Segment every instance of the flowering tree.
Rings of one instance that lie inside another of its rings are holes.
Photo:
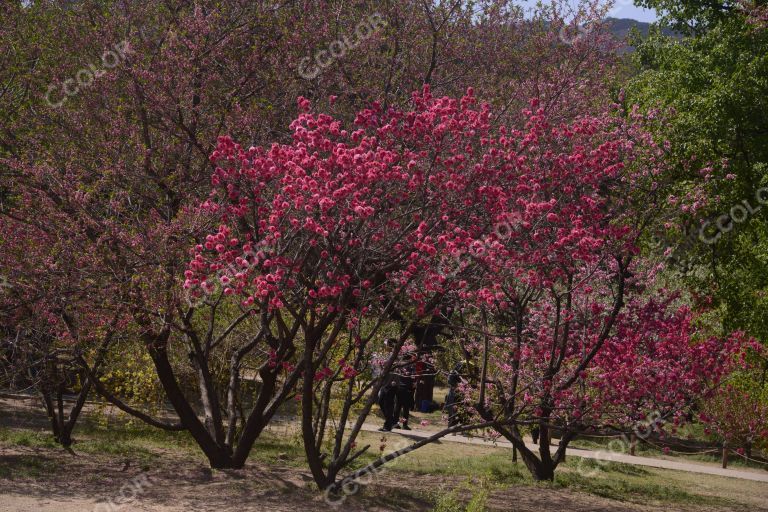
[[[634,242],[647,219],[631,215],[643,198],[626,194],[627,185],[652,194],[661,171],[643,172],[642,165],[653,161],[653,140],[630,138],[641,132],[609,117],[585,117],[572,124],[549,125],[547,112],[533,99],[524,130],[492,126],[490,106],[473,110],[473,90],[460,100],[434,99],[427,89],[413,97],[414,111],[384,110],[377,104],[356,116],[357,130],[349,131],[332,116],[304,114],[293,124],[294,144],[244,149],[225,137],[219,145],[213,195],[204,205],[222,224],[196,250],[185,284],[199,296],[218,285],[246,306],[258,303],[264,317],[280,319],[273,336],[280,347],[282,333],[302,332],[302,430],[312,473],[321,487],[333,486],[337,473],[366,450],[353,451],[357,434],[374,401],[382,380],[367,377],[373,340],[395,308],[421,320],[441,304],[478,309],[491,321],[480,329],[509,329],[507,334],[486,335],[482,377],[473,399],[485,425],[493,425],[517,447],[536,478],[551,478],[571,439],[586,428],[614,420],[625,424],[628,407],[632,417],[663,407],[678,419],[682,406],[717,382],[740,345],[739,339],[691,341],[690,314],[684,309],[670,312],[673,296],[659,303],[642,299],[656,272],[631,264],[637,252]],[[331,396],[344,396],[331,454],[322,453]],[[544,440],[538,459],[522,442],[520,425],[538,424]],[[547,435],[554,427],[564,432],[559,450],[552,458]],[[384,364],[384,373],[392,369],[408,330],[402,330],[399,344]],[[355,404],[364,404],[350,433],[345,428]],[[678,378],[686,385],[673,388],[656,386]]]
[[[64,322],[48,330],[55,343],[78,348],[96,389],[115,405],[160,428],[187,428],[215,466],[242,466],[255,439],[281,401],[289,397],[300,371],[293,352],[250,351],[261,326],[283,322],[257,302],[244,306],[218,293],[195,298],[179,286],[190,249],[210,231],[210,216],[197,212],[217,163],[210,160],[219,134],[228,133],[240,140],[290,142],[284,128],[295,115],[295,97],[337,97],[335,115],[351,122],[360,106],[381,95],[385,106],[411,101],[408,92],[427,81],[440,91],[462,91],[470,81],[513,113],[520,97],[507,86],[513,82],[526,90],[544,89],[553,105],[573,105],[567,98],[575,83],[598,87],[604,74],[587,45],[561,46],[544,22],[521,25],[522,14],[503,1],[485,3],[481,13],[471,3],[447,2],[434,6],[415,1],[390,4],[379,13],[385,22],[313,79],[302,76],[299,67],[305,57],[330,46],[372,15],[372,7],[325,1],[308,9],[300,2],[272,4],[233,1],[108,3],[82,2],[3,3],[2,52],[0,115],[0,213],[12,222],[3,225],[4,241],[36,250],[9,252],[2,271],[34,293],[13,298],[34,301],[35,309],[14,309],[61,323],[61,300],[78,335]],[[152,369],[179,419],[167,423],[129,406],[109,383],[109,369],[98,366],[84,346],[104,339],[104,325],[110,325],[114,314],[119,332],[107,346],[107,361],[116,361],[111,352],[127,345],[150,356]],[[266,382],[274,377],[276,388],[266,385],[253,413],[240,412],[242,377],[272,358]],[[12,331],[31,318],[4,317]],[[408,324],[413,317],[409,311],[392,312]],[[518,49],[497,58],[499,47]],[[412,333],[424,332],[428,327],[413,325]],[[539,52],[525,52],[526,45],[538,46]],[[61,295],[75,284],[80,291]],[[59,270],[49,274],[53,261]]]
[[[723,448],[736,450],[740,455],[751,457],[753,448],[764,447],[768,441],[768,393],[765,385],[748,372],[742,371],[729,376],[728,382],[702,403],[700,419],[708,428],[704,431],[723,443]]]
[[[383,364],[382,375],[392,369],[399,351],[416,322],[431,317],[453,285],[435,268],[448,246],[463,237],[477,193],[474,162],[481,161],[483,135],[488,129],[488,109],[473,110],[472,90],[461,101],[445,98],[433,99],[426,85],[422,93],[413,95],[414,111],[384,110],[378,103],[358,114],[354,128],[347,129],[330,115],[303,113],[293,124],[294,144],[245,149],[224,137],[213,157],[219,164],[213,178],[214,192],[204,206],[222,222],[205,244],[198,246],[184,285],[200,296],[220,282],[224,294],[238,297],[243,306],[257,305],[264,323],[260,328],[273,334],[272,365],[282,363],[283,353],[303,353],[291,375],[301,374],[302,430],[310,468],[322,489],[335,482],[337,473],[361,454],[351,449],[384,379],[362,380],[362,389],[355,385],[359,375],[370,369],[372,340],[397,319],[409,318],[398,330],[399,342]],[[338,385],[345,394],[331,457],[321,455],[331,393]],[[358,402],[363,406],[350,433],[345,432],[347,419]],[[300,98],[301,107],[309,109],[309,101]]]
[[[688,306],[674,306],[679,297],[662,289],[657,291],[663,300],[644,298],[629,304],[621,318],[614,337],[595,359],[594,367],[585,377],[588,386],[594,390],[594,395],[584,412],[592,412],[589,423],[596,425],[613,425],[621,429],[631,429],[647,417],[652,416],[669,425],[672,434],[687,419],[701,400],[715,392],[724,378],[736,368],[744,364],[746,351],[750,345],[755,346],[740,332],[725,338],[697,335],[698,328]]]
[[[79,363],[82,359],[98,370],[105,364],[105,351],[126,325],[123,311],[108,299],[114,291],[105,279],[85,278],[78,272],[86,257],[78,251],[78,237],[60,238],[41,218],[22,223],[14,219],[1,218],[0,258],[9,264],[3,268],[6,286],[0,291],[0,322],[4,327],[2,347],[6,362],[4,366],[11,388],[36,390],[42,400],[56,441],[67,448],[73,443],[72,434],[93,383]],[[86,316],[77,306],[83,299],[94,300],[95,304]],[[71,393],[76,395],[75,403],[69,408],[65,405],[64,396]],[[31,199],[23,196],[22,201]]]
[[[495,226],[455,250],[459,253],[458,270],[466,268],[468,259],[486,270],[459,296],[479,309],[480,332],[484,332],[482,374],[472,399],[481,418],[503,423],[497,430],[517,448],[536,479],[552,479],[555,467],[563,460],[568,442],[586,427],[604,422],[624,406],[638,413],[663,403],[673,412],[688,397],[716,381],[739,344],[736,339],[692,345],[689,315],[666,313],[667,303],[646,302],[642,294],[651,291],[656,268],[645,269],[636,262],[636,241],[654,213],[646,207],[658,198],[655,192],[664,178],[659,166],[661,150],[639,125],[607,116],[584,117],[571,124],[550,124],[546,111],[533,99],[525,130],[504,131],[486,141],[484,200],[485,215]],[[632,385],[638,370],[628,371],[625,361],[632,365],[664,354],[665,350],[673,353],[658,360],[641,379],[647,385],[662,377],[683,376],[684,388],[667,394]],[[537,425],[542,437],[538,457],[524,445],[520,426]],[[548,439],[554,428],[562,433],[559,448],[552,456]]]

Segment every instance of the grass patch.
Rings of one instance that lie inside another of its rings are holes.
[[[438,494],[433,498],[434,506],[433,512],[484,512],[487,510],[486,505],[490,494],[491,486],[488,480],[483,478],[478,485],[470,479],[461,486],[447,493]]]
[[[23,430],[4,427],[0,429],[0,443],[18,446],[36,448],[56,448],[60,446],[54,439],[52,433],[45,431]]]
[[[185,448],[198,450],[196,446],[191,446],[186,432],[168,432],[148,427],[125,425],[107,428],[92,422],[82,422],[73,433],[72,451],[80,453],[130,458],[145,466],[161,456],[161,449],[170,447],[176,449]],[[63,449],[54,439],[49,431],[24,430],[7,428],[0,428],[0,443],[12,446],[45,449]]]
[[[633,481],[612,475],[605,478],[589,478],[570,472],[561,472],[556,475],[554,486],[577,490],[599,496],[620,501],[638,503],[646,503],[650,500],[666,503],[709,504],[714,504],[714,498],[695,495],[668,483],[657,483],[653,481]],[[732,503],[725,500],[721,500],[723,505]]]
[[[562,467],[572,468],[577,471],[586,471],[590,473],[600,472],[603,473],[613,473],[634,476],[645,476],[652,475],[652,472],[643,467],[624,463],[609,461],[605,461],[594,459],[572,457]]]
[[[56,472],[57,466],[55,461],[39,455],[25,455],[8,455],[0,456],[0,478],[8,479],[21,478],[35,478],[51,474]]]
[[[705,496],[689,492],[673,483],[660,472],[626,464],[613,462],[602,462],[591,459],[577,459],[573,457],[556,472],[553,486],[575,490],[614,500],[642,504],[651,501],[667,504],[713,505],[730,506],[734,505],[733,501],[710,496]]]
[[[96,439],[112,442],[120,442],[147,448],[177,449],[182,451],[199,453],[199,449],[188,432],[184,431],[179,432],[162,430],[134,420],[117,422],[113,420],[108,426],[96,421],[84,421],[77,427],[73,437]]]
[[[406,487],[399,488],[389,488],[386,493],[365,493],[352,497],[353,501],[364,507],[363,510],[372,508],[381,509],[381,507],[387,510],[404,510],[404,504],[414,505],[419,504],[428,506],[433,502],[429,494],[421,489],[414,489]],[[338,510],[346,510],[343,507]]]
[[[721,453],[719,448],[710,448],[716,451],[709,453],[693,453],[689,454],[678,451],[666,454],[660,449],[639,439],[636,446],[636,455],[653,458],[675,459],[690,462],[721,463]],[[575,448],[580,448],[598,451],[611,451],[611,449],[618,449],[619,453],[629,454],[629,444],[616,438],[593,438],[583,437],[572,441],[569,446]],[[765,469],[765,465],[760,463],[747,460],[732,452],[729,458],[729,467],[733,467],[757,469]],[[697,428],[689,428],[690,432],[697,433],[695,438],[700,439],[704,436],[702,432],[699,436],[699,430],[704,427],[697,426]]]
[[[494,483],[508,485],[515,485],[523,483],[529,483],[533,481],[525,467],[521,464],[516,464],[511,461],[511,455],[507,453],[494,453],[469,456],[459,450],[454,457],[450,452],[443,454],[432,456],[420,454],[419,450],[403,457],[401,461],[397,462],[392,465],[393,470],[422,474],[453,476],[471,476],[486,477]]]
[[[98,438],[82,439],[74,445],[74,449],[78,452],[92,454],[99,454],[136,459],[142,464],[147,464],[161,456],[158,453],[140,445],[140,443],[128,442],[111,439]]]
[[[692,493],[670,482],[664,475],[663,471],[623,463],[571,457],[557,469],[554,482],[535,482],[522,462],[512,463],[510,450],[444,443],[426,446],[405,456],[389,467],[394,471],[430,475],[444,475],[454,477],[480,477],[492,487],[517,485],[565,488],[619,501],[637,503],[646,503],[650,500],[664,504],[681,504],[734,505],[734,501]],[[442,495],[435,498],[436,505],[450,511],[457,496]]]
[[[259,461],[268,464],[282,465],[292,467],[306,467],[306,459],[302,443],[298,436],[288,437],[282,437],[268,431],[264,431],[259,437],[254,445],[248,460]]]

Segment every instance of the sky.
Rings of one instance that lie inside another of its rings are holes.
[[[619,18],[628,18],[646,22],[651,22],[657,20],[658,16],[655,10],[636,7],[631,0],[614,0],[614,5],[609,15],[610,17]],[[528,6],[532,6],[536,4],[536,0],[521,0],[521,4]],[[568,2],[573,5],[578,4],[578,0],[572,0]]]
[[[630,3],[625,3],[622,5],[616,5],[612,13],[612,17],[619,18],[628,18],[646,22],[650,22],[655,21],[658,17],[655,10],[637,7]]]

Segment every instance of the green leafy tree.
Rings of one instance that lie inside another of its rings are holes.
[[[658,136],[668,142],[668,154],[677,171],[674,186],[661,192],[668,195],[669,210],[666,224],[658,227],[666,241],[660,249],[687,263],[672,273],[674,279],[682,279],[698,300],[709,326],[727,331],[743,330],[767,344],[768,340],[768,30],[765,23],[766,1],[733,2],[642,0],[637,4],[658,9],[664,20],[685,34],[683,39],[666,37],[657,30],[644,41],[636,42],[638,50],[633,57],[640,73],[628,84],[626,101],[650,108],[656,107],[667,119],[659,125]],[[768,363],[761,355],[753,354],[754,369],[740,378],[749,380],[750,397],[765,396],[765,375]]]

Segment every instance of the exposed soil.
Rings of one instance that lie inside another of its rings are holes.
[[[169,448],[148,464],[139,457],[81,452],[74,445],[75,455],[56,448],[11,446],[0,443],[0,512],[82,512],[149,511],[155,512],[208,511],[226,512],[257,511],[293,512],[302,511],[432,511],[435,496],[454,491],[459,499],[466,500],[467,480],[442,476],[420,475],[384,470],[359,492],[346,497],[335,505],[329,503],[312,482],[308,471],[294,467],[252,462],[243,471],[211,471],[199,455]],[[572,512],[677,511],[705,512],[708,507],[658,507],[619,502],[568,490],[531,486],[511,486],[491,492],[487,504],[488,510],[526,512],[555,510]],[[26,407],[11,407],[4,401],[0,406],[0,425],[37,430],[45,427],[45,418],[27,414]]]
[[[327,503],[323,494],[315,489],[308,473],[297,468],[250,464],[242,471],[212,471],[198,461],[170,453],[144,472],[134,460],[91,454],[71,455],[56,449],[0,447],[0,468],[10,469],[10,477],[0,479],[0,511],[86,512],[106,512],[115,510],[165,512],[188,511],[274,511],[279,512],[314,511],[426,511],[432,509],[430,495],[447,493],[456,488],[459,499],[466,482],[441,476],[409,475],[384,471],[360,493],[348,497],[335,507]],[[490,510],[529,512],[547,510],[610,512],[673,510],[668,507],[658,508],[623,503],[565,490],[516,486],[492,492],[487,505]],[[46,473],[41,475],[14,475],[14,468],[24,467],[33,456]]]

